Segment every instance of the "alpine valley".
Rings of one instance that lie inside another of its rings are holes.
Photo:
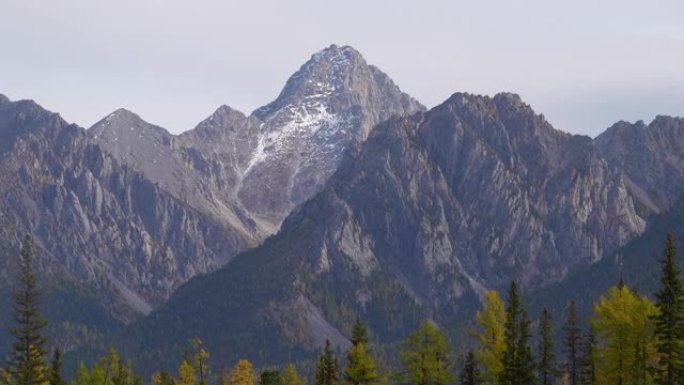
[[[503,289],[515,278],[535,306],[559,307],[580,291],[584,309],[621,277],[633,277],[634,284],[652,292],[657,284],[659,249],[666,231],[684,232],[684,119],[660,116],[648,124],[619,122],[594,139],[556,130],[517,95],[505,92],[492,97],[458,93],[428,111],[352,48],[333,45],[315,54],[289,79],[277,99],[247,115],[223,105],[193,129],[176,136],[124,109],[115,111],[87,130],[69,123],[31,101],[11,101],[0,94],[0,248],[2,308],[8,307],[21,236],[30,233],[36,246],[39,269],[45,289],[44,307],[53,340],[75,357],[88,358],[111,344],[145,371],[178,362],[193,337],[201,338],[214,359],[248,358],[260,367],[313,358],[327,338],[340,348],[347,348],[354,318],[364,319],[377,346],[392,347],[428,317],[444,328],[454,341],[466,341],[463,331],[488,289]],[[0,328],[6,329],[10,318],[3,312]]]

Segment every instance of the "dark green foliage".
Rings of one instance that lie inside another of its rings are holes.
[[[580,357],[582,345],[582,330],[580,326],[580,321],[575,302],[573,299],[568,305],[566,322],[563,329],[564,333],[563,339],[566,358],[565,363],[565,370],[568,376],[568,381],[569,385],[578,385],[580,376]]]
[[[581,359],[580,382],[581,385],[596,385],[596,366],[594,354],[595,346],[596,342],[593,330],[589,328],[583,341]]]
[[[529,326],[529,321],[521,300],[516,283],[512,280],[508,293],[506,313],[505,331],[504,335],[505,349],[502,358],[503,369],[500,375],[499,381],[500,385],[528,385],[534,383],[534,361],[529,343],[530,335]]]
[[[67,385],[62,376],[62,366],[61,353],[59,349],[55,347],[50,367],[49,380],[49,385]]]
[[[657,337],[657,349],[660,354],[659,367],[655,375],[655,382],[660,385],[672,385],[682,383],[681,379],[684,374],[684,286],[681,279],[681,272],[677,264],[677,255],[674,237],[672,233],[668,233],[665,244],[663,259],[661,263],[662,268],[661,279],[661,288],[655,295],[658,314],[655,318],[655,333]]]
[[[368,334],[367,330],[365,326],[359,317],[357,317],[352,330],[352,336],[351,341],[353,345],[363,344],[366,345],[368,344]]]
[[[326,340],[324,351],[319,357],[317,363],[315,372],[314,385],[337,385],[340,379],[339,364],[335,355],[333,354],[329,340]]]
[[[478,385],[480,376],[478,364],[475,358],[474,350],[469,350],[465,357],[465,361],[462,368],[459,378],[459,385]]]
[[[18,288],[14,295],[14,314],[16,326],[10,330],[14,340],[10,356],[9,368],[15,385],[43,385],[47,380],[47,372],[44,362],[47,340],[43,333],[47,323],[39,312],[40,296],[36,277],[33,270],[33,255],[31,238],[27,236],[24,240],[20,254],[20,269],[17,282]]]
[[[260,385],[284,385],[283,379],[278,370],[268,369],[261,372],[260,377]]]
[[[539,323],[538,359],[538,383],[541,385],[551,385],[555,383],[558,376],[558,372],[557,367],[554,350],[554,342],[552,332],[552,320],[551,315],[548,309],[544,308],[541,315]]]

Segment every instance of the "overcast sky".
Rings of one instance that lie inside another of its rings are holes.
[[[401,88],[431,108],[459,90],[490,95],[500,91],[515,91],[559,129],[594,136],[617,120],[651,120],[656,114],[684,115],[684,1],[631,0],[515,1],[472,0],[418,1],[384,0],[269,0],[116,0],[0,0],[0,92],[13,99],[29,98],[86,128],[118,107],[130,108],[147,120],[177,133],[191,128],[224,103],[247,113],[275,98],[289,76],[315,52],[331,44],[348,44],[359,50],[368,62],[387,72]]]

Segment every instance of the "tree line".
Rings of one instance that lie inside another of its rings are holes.
[[[367,328],[358,318],[353,326],[351,339],[342,365],[328,340],[316,361],[312,385],[555,385],[684,385],[684,289],[673,235],[667,234],[661,264],[660,288],[651,298],[639,293],[621,281],[607,291],[594,303],[590,317],[584,327],[574,300],[568,303],[562,323],[561,346],[556,347],[552,313],[545,307],[535,319],[528,315],[520,289],[515,281],[511,282],[504,298],[497,290],[483,293],[482,306],[475,316],[473,329],[467,331],[473,339],[473,349],[456,358],[446,335],[433,321],[426,320],[400,344],[400,366],[393,371],[384,366],[373,352]],[[39,312],[40,294],[33,268],[31,239],[27,237],[22,244],[13,311],[15,326],[10,330],[13,340],[6,367],[0,371],[0,385],[67,385],[62,375],[60,350],[55,349],[48,364],[46,360],[48,342],[43,332],[47,322]],[[184,356],[175,374],[160,369],[149,381],[152,385],[306,385],[307,381],[291,362],[280,370],[273,368],[257,371],[248,360],[241,359],[227,372],[211,373],[208,366],[209,355],[199,339],[192,339],[192,350]],[[89,368],[82,363],[69,383],[73,385],[141,385],[146,382],[113,349]]]

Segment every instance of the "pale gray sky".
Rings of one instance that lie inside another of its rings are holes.
[[[13,99],[32,98],[47,108],[61,113],[66,119],[87,127],[118,107],[130,108],[147,120],[177,133],[191,128],[224,103],[247,113],[275,98],[289,76],[315,52],[333,43],[352,45],[370,62],[389,74],[401,88],[431,108],[457,91],[491,94],[501,91],[516,92],[561,130],[595,135],[617,120],[650,120],[657,114],[684,115],[684,1],[632,0],[513,1],[509,0],[432,0],[412,1],[390,0],[247,0],[243,1],[221,0],[0,0],[0,92]]]

